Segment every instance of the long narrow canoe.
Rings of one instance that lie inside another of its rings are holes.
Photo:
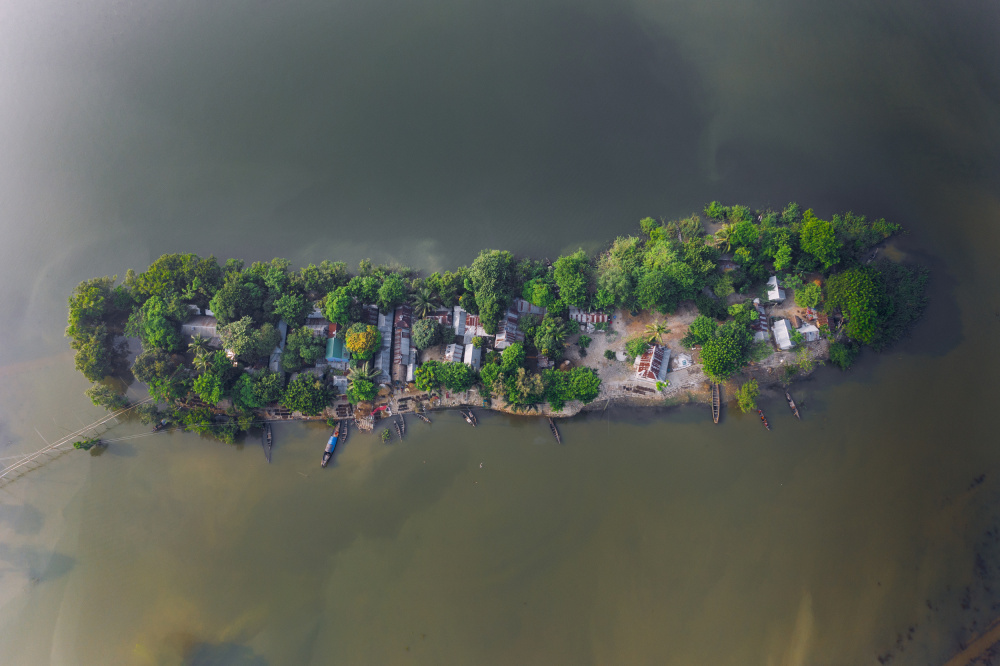
[[[394,426],[400,441],[404,440],[403,439],[403,433],[400,424],[398,420],[395,420],[393,423]]]
[[[262,445],[266,459],[271,464],[273,439],[272,428],[270,423],[263,423],[262,440]]]
[[[341,426],[339,422],[327,443],[321,461],[321,467],[325,468],[333,455],[338,442]]]
[[[548,422],[552,433],[556,439],[557,443],[561,444],[561,437],[559,432],[552,418],[548,418]]]
[[[801,420],[799,412],[796,405],[789,392],[786,390],[785,395],[790,408],[797,419]]]
[[[719,384],[712,384],[712,414],[714,423],[718,424],[719,423],[721,408],[721,390]]]
[[[415,413],[418,418],[427,423],[430,424],[432,423],[430,419],[428,417],[421,413],[417,412],[418,413]]]

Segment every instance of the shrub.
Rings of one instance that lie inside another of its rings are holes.
[[[626,353],[633,362],[635,358],[640,356],[645,353],[648,347],[648,343],[647,340],[641,337],[635,337],[626,342]]]
[[[851,366],[858,355],[859,351],[855,345],[838,342],[834,342],[830,344],[829,351],[830,361],[839,367],[843,370],[848,370]]]
[[[589,336],[581,335],[578,341],[578,345],[583,349],[586,349],[591,344],[592,340]]]
[[[816,308],[819,304],[821,299],[822,293],[821,287],[813,282],[795,291],[795,302],[798,307],[805,308]]]
[[[103,407],[109,411],[113,411],[124,408],[128,405],[128,401],[123,395],[119,394],[103,384],[96,383],[84,392],[91,400],[94,405]]]
[[[616,354],[613,350],[609,349],[606,349],[604,353],[604,357],[608,360],[615,360],[616,358]]]
[[[756,379],[751,379],[737,389],[736,394],[739,407],[743,413],[754,412],[757,408],[755,401],[759,394],[759,387]]]

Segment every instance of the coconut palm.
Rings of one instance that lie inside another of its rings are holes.
[[[188,347],[189,351],[194,353],[197,356],[204,356],[208,351],[208,340],[200,335],[195,335]]]
[[[423,287],[415,292],[411,297],[411,302],[414,308],[414,312],[418,317],[422,318],[436,309],[440,302],[438,298],[433,293],[431,289],[427,287]]]
[[[719,230],[715,232],[715,242],[716,246],[721,248],[724,244],[725,250],[727,253],[731,248],[731,240],[732,224],[724,224]]]
[[[670,332],[662,321],[658,320],[656,322],[646,325],[647,338],[650,343],[655,342],[662,343],[662,336],[665,334]]]
[[[196,370],[200,373],[204,373],[208,368],[210,362],[209,355],[206,353],[195,356],[193,360],[193,365]]]
[[[360,380],[364,380],[373,382],[379,376],[380,371],[372,367],[369,361],[365,361],[362,365],[352,363],[347,375],[348,379],[349,387],[353,387],[355,381]]]

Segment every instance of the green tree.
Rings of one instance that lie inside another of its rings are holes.
[[[441,364],[438,368],[438,377],[442,385],[449,390],[459,392],[468,390],[472,385],[476,377],[475,371],[469,366],[461,362],[447,362]]]
[[[739,407],[743,413],[753,412],[757,410],[756,399],[759,394],[759,387],[756,379],[750,379],[737,389],[736,394]]]
[[[587,403],[591,402],[598,396],[601,383],[601,379],[593,369],[588,367],[576,367],[569,371],[569,384],[570,396],[574,399]]]
[[[822,291],[820,286],[814,283],[810,283],[795,291],[795,302],[798,307],[805,308],[816,308],[819,304],[822,295]]]
[[[209,305],[220,325],[224,325],[238,320],[245,316],[250,316],[254,322],[259,324],[270,319],[265,312],[265,303],[268,293],[261,279],[259,284],[252,276],[241,273],[229,273],[226,277],[225,282],[212,298]]]
[[[357,381],[366,381],[374,383],[377,378],[381,374],[379,370],[375,369],[369,361],[359,364],[353,361],[348,371],[348,387],[352,386]]]
[[[496,334],[498,321],[510,303],[515,267],[515,262],[511,252],[496,250],[483,250],[474,261],[469,270],[469,281],[479,309],[482,325],[488,334]]]
[[[285,349],[282,355],[282,369],[287,372],[293,372],[305,366],[314,365],[319,358],[323,357],[326,347],[325,340],[316,336],[310,328],[304,326],[298,329],[291,330],[287,333]]]
[[[547,308],[552,306],[558,299],[556,292],[556,286],[549,276],[534,278],[525,283],[522,292],[522,297],[530,303],[539,307]]]
[[[512,373],[518,368],[523,366],[526,357],[526,353],[521,343],[514,343],[503,350],[501,357],[501,369],[504,374],[508,374]]]
[[[180,340],[179,325],[168,316],[169,310],[164,300],[158,296],[152,296],[129,318],[126,330],[127,334],[141,338],[144,347],[154,347],[163,349],[167,351],[174,351],[180,348]]]
[[[283,373],[279,373],[268,370],[264,370],[259,372],[254,376],[253,383],[254,398],[257,404],[262,407],[280,400],[284,392],[284,377]]]
[[[486,389],[492,393],[497,393],[502,387],[502,380],[498,381],[501,376],[502,372],[500,365],[494,363],[490,363],[483,366],[480,372],[480,378],[481,382]]]
[[[718,326],[715,320],[705,315],[699,315],[689,326],[687,334],[682,340],[682,344],[690,348],[696,345],[702,345],[709,340],[714,338],[717,334]]]
[[[286,293],[277,298],[274,303],[274,312],[277,317],[285,321],[289,327],[298,327],[303,325],[308,315],[312,310],[312,305],[304,295],[296,293]]]
[[[363,360],[370,358],[376,350],[380,349],[382,342],[382,337],[380,332],[375,326],[363,324],[359,322],[354,324],[347,330],[346,337],[346,346],[356,359]]]
[[[329,321],[345,326],[350,322],[350,312],[353,301],[350,291],[347,287],[338,287],[329,293],[325,303],[324,314]]]
[[[511,376],[505,378],[503,382],[507,401],[514,405],[525,405],[537,403],[543,398],[545,392],[544,383],[541,376],[535,373],[530,373],[522,367],[517,369]]]
[[[641,337],[636,337],[626,341],[626,354],[632,361],[646,352],[649,346],[647,340]]]
[[[129,405],[128,400],[122,395],[114,391],[104,384],[96,383],[85,391],[85,393],[95,406],[99,406],[103,407],[109,411],[116,411]]]
[[[436,309],[441,302],[429,287],[424,287],[414,292],[410,299],[416,316],[421,318],[425,317]]]
[[[546,315],[535,332],[534,341],[535,346],[541,354],[554,359],[560,358],[563,353],[565,340],[568,334],[567,325],[563,318]]]
[[[111,345],[112,336],[107,333],[107,328],[102,326],[94,329],[91,337],[82,337],[73,341],[72,346],[76,351],[74,359],[75,368],[89,380],[94,382],[99,381],[113,372],[116,361],[122,356],[116,353]]]
[[[422,350],[434,345],[440,344],[442,336],[442,328],[439,322],[435,319],[421,319],[413,324],[411,332],[411,338],[414,344],[418,349]]]
[[[859,352],[858,348],[854,345],[835,341],[830,344],[829,351],[830,361],[842,370],[847,370],[851,367]]]
[[[209,340],[199,335],[194,335],[187,349],[197,357],[205,355],[209,350]]]
[[[352,404],[356,404],[360,402],[369,402],[373,400],[377,393],[377,388],[373,382],[362,379],[358,379],[351,384],[348,388],[347,395],[348,401]]]
[[[215,405],[222,399],[223,391],[222,380],[212,372],[207,372],[195,378],[193,385],[193,389],[200,399],[210,406]]]
[[[312,416],[317,415],[323,411],[329,403],[332,393],[324,386],[323,382],[311,374],[307,373],[302,373],[289,383],[284,392],[280,401],[283,406],[292,411],[298,411],[303,414]]]
[[[646,325],[646,332],[648,343],[654,343],[654,342],[662,344],[662,336],[670,332],[662,320],[657,320],[652,323]]]
[[[628,236],[617,238],[608,251],[600,256],[597,267],[597,281],[598,293],[594,300],[599,307],[609,307],[616,304],[631,309],[635,304],[635,287],[641,271],[644,256],[641,238]]]
[[[820,220],[814,216],[812,209],[807,209],[803,215],[803,220],[800,233],[800,243],[802,250],[812,255],[823,264],[824,269],[828,269],[839,261],[838,252],[841,245],[837,240],[832,224],[828,221]]]
[[[569,305],[583,308],[587,302],[592,276],[592,268],[589,258],[582,249],[571,255],[561,257],[553,263],[553,276],[558,287],[560,300]]]
[[[700,355],[705,374],[714,382],[719,383],[723,382],[740,370],[745,361],[745,346],[737,337],[730,335],[720,336],[704,341]]]
[[[704,211],[707,216],[716,220],[721,220],[725,218],[727,213],[727,208],[717,201],[713,201],[705,206]]]
[[[414,373],[414,381],[417,388],[422,391],[431,391],[437,388],[441,382],[438,373],[441,363],[437,361],[427,361],[418,367]]]
[[[400,275],[394,273],[387,276],[378,290],[378,303],[380,310],[384,313],[389,313],[396,306],[406,302],[407,298],[407,287]]]
[[[854,268],[831,277],[827,283],[827,311],[839,309],[844,313],[846,320],[845,332],[851,338],[865,344],[873,344],[878,336],[879,310],[883,305],[883,292],[879,274],[870,266]]]

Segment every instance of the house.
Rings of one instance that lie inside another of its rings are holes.
[[[519,316],[527,314],[531,314],[540,316],[544,316],[546,312],[546,308],[534,305],[525,299],[520,297],[515,297],[512,302],[512,308]]]
[[[473,337],[485,337],[488,335],[482,326],[479,317],[475,315],[471,315],[459,306],[454,306],[453,315],[453,319],[456,335],[462,339],[464,344],[471,344]]]
[[[480,369],[481,363],[482,349],[472,344],[465,346],[463,357],[463,362],[474,370]]]
[[[806,323],[806,324],[795,329],[802,335],[805,342],[810,342],[819,340],[820,336],[819,329],[814,325],[810,323]]]
[[[670,351],[667,347],[653,344],[649,346],[644,354],[637,358],[634,364],[637,380],[650,382],[663,381],[666,375],[669,365],[670,355]]]
[[[270,356],[268,366],[272,372],[283,372],[281,360],[282,361],[283,350],[285,345],[288,326],[284,320],[280,320],[277,327],[280,337],[279,344],[275,347]]]
[[[449,362],[463,362],[465,345],[452,343],[452,344],[447,345],[445,355],[445,360]],[[473,347],[470,343],[467,347]]]
[[[181,325],[181,334],[188,338],[199,336],[209,341],[208,344],[214,347],[221,347],[221,340],[218,335],[217,331],[218,327],[216,318],[211,316],[199,315],[191,318]]]
[[[392,332],[393,316],[378,313],[376,325],[382,337],[381,348],[375,352],[373,359],[373,367],[380,372],[376,379],[376,383],[388,383],[391,378],[391,368],[392,358],[391,351],[393,339]]]
[[[327,339],[325,359],[332,367],[343,370],[347,369],[350,359],[350,353],[347,349],[344,340],[338,338],[334,335]]]
[[[544,355],[539,355],[536,360],[538,369],[541,370],[554,368],[555,364],[553,360],[548,357]]]
[[[500,323],[494,344],[494,349],[501,350],[511,345],[525,340],[525,335],[518,327],[519,315],[516,309],[512,306],[507,312]]]
[[[410,339],[410,328],[396,327],[394,333],[393,361],[392,368],[392,378],[394,382],[405,383],[407,380],[407,370],[410,363],[411,350]]]
[[[443,327],[452,327],[453,323],[453,309],[445,308],[443,309],[439,309],[432,312],[425,317],[427,319],[432,319],[438,322]]]
[[[773,328],[776,343],[780,349],[786,351],[795,346],[791,339],[791,326],[787,319],[775,320]]]
[[[568,318],[581,324],[590,324],[605,323],[610,321],[610,316],[604,313],[598,313],[586,312],[580,308],[571,306],[568,310]]]
[[[767,293],[768,301],[775,303],[782,303],[785,299],[785,291],[781,289],[778,283],[777,276],[771,276],[767,282]]]
[[[312,331],[314,335],[325,338],[328,337],[329,328],[331,324],[320,310],[317,309],[308,315],[304,325]]]

